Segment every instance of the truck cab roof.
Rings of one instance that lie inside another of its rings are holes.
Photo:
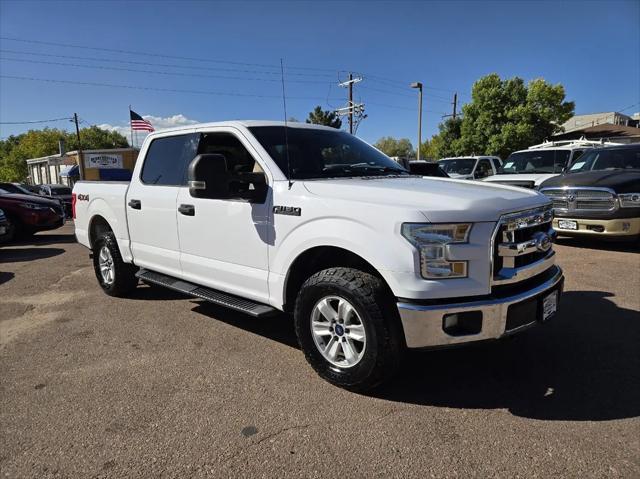
[[[149,137],[172,132],[177,132],[186,130],[201,129],[220,127],[234,127],[247,128],[254,127],[275,126],[295,128],[317,129],[322,130],[327,130],[331,131],[336,129],[328,126],[298,122],[289,122],[270,120],[229,120],[231,121],[210,122],[200,123],[159,130],[150,134]]]

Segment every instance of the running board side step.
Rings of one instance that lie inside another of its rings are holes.
[[[262,317],[277,314],[278,310],[268,305],[257,302],[194,284],[167,275],[144,269],[140,269],[135,276],[144,282],[152,283],[202,299],[215,304],[248,314],[254,317]]]

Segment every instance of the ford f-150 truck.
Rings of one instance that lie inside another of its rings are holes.
[[[324,379],[350,390],[367,390],[393,375],[406,349],[442,347],[508,336],[549,319],[555,313],[563,285],[563,272],[554,262],[551,200],[539,193],[509,186],[482,184],[446,178],[415,177],[375,148],[345,132],[322,126],[273,122],[235,121],[197,125],[149,134],[143,145],[130,182],[78,182],[73,189],[73,209],[77,240],[91,250],[97,280],[107,295],[124,296],[141,281],[160,285],[258,317],[283,311],[292,313],[298,340],[308,362]]]

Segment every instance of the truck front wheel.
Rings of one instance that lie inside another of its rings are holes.
[[[137,269],[134,265],[123,262],[114,234],[110,231],[102,234],[95,240],[92,251],[94,268],[97,280],[105,293],[111,296],[121,297],[135,289],[138,283],[138,279],[135,275]]]
[[[355,391],[363,391],[373,388],[391,376],[399,366],[404,345],[398,317],[393,302],[381,279],[373,275],[355,269],[339,267],[327,269],[314,274],[303,284],[295,305],[294,318],[297,337],[307,360],[319,375],[333,384]]]

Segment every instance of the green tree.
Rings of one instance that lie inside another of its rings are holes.
[[[527,86],[523,79],[517,77],[503,80],[496,74],[490,74],[475,82],[472,89],[472,101],[462,107],[462,118],[448,119],[439,126],[439,133],[430,140],[430,151],[435,152],[435,158],[459,155],[481,154],[498,155],[505,159],[511,152],[542,142],[561,130],[560,125],[573,115],[574,103],[565,101],[565,91],[562,85],[552,85],[541,79],[531,80]]]
[[[456,156],[462,154],[463,149],[460,141],[462,120],[460,117],[454,118],[449,118],[439,125],[439,133],[431,138],[428,143],[428,148],[421,151],[422,156],[438,159],[446,157]]]
[[[335,112],[321,109],[321,106],[316,106],[314,110],[310,112],[308,117],[306,123],[322,125],[332,127],[338,129],[342,126],[342,121]]]
[[[6,140],[0,142],[0,181],[23,181],[28,173],[26,160],[55,154],[59,152],[59,140],[65,140],[67,150],[77,149],[77,139],[75,134],[59,129],[46,128],[41,130],[32,130],[16,136],[11,136]],[[100,129],[94,126],[80,130],[83,149],[97,149],[127,147],[128,143],[125,137],[118,133]]]
[[[413,157],[415,154],[413,147],[409,139],[405,138],[398,139],[388,136],[380,139],[373,145],[378,149],[390,157],[407,157],[405,158]]]
[[[115,131],[110,131],[98,128],[96,125],[80,130],[80,135],[83,149],[123,148],[125,148],[129,146],[127,139],[121,134]],[[71,134],[67,142],[69,150],[77,149],[77,138],[75,134]]]

